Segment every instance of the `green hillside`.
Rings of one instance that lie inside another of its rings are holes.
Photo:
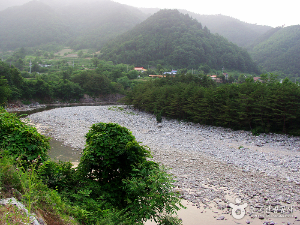
[[[281,71],[287,74],[292,74],[300,77],[300,66],[299,62],[300,48],[300,25],[296,25],[283,28],[275,28],[267,33],[258,40],[252,47],[250,51],[253,58],[260,65],[267,71],[271,72],[274,71]]]
[[[201,65],[207,64],[210,68],[219,69],[223,67],[230,69],[257,73],[258,70],[247,52],[234,44],[229,42],[224,38],[218,35],[211,34],[207,27],[203,27],[197,20],[193,19],[188,15],[184,15],[177,10],[162,10],[153,15],[130,31],[109,42],[102,50],[103,55],[103,59],[111,60],[117,63],[126,63],[138,66],[154,65],[159,64],[173,66],[177,68],[197,68]]]

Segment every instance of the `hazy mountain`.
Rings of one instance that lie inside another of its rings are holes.
[[[300,76],[300,65],[299,61],[300,49],[300,25],[296,25],[294,26],[290,26],[285,28],[279,27],[271,30],[265,34],[254,43],[251,47],[250,51],[253,58],[260,65],[267,71],[282,71],[285,73],[292,74]]]
[[[22,5],[30,1],[31,0],[0,0],[0,11],[8,8],[13,6],[17,6]]]
[[[56,30],[61,30],[56,28],[57,23],[51,24],[53,21],[52,16],[57,17],[61,24],[68,26],[65,33],[58,36],[72,36],[71,39],[65,40],[67,44],[74,48],[99,48],[107,41],[132,28],[137,24],[141,22],[159,10],[158,8],[148,9],[131,7],[108,0],[33,0],[30,5],[41,5],[43,3],[51,7],[50,11],[41,17],[48,16],[50,21],[46,21],[46,25],[52,27]],[[212,33],[217,33],[225,37],[230,41],[242,47],[246,47],[265,32],[272,28],[268,26],[262,26],[246,23],[230,17],[221,15],[201,15],[184,10],[180,10],[180,12],[186,13],[199,21],[203,26],[207,26]],[[6,1],[0,0],[2,4],[2,8],[15,5],[21,5],[31,0],[14,0]],[[9,43],[1,46],[6,46],[10,48],[14,45],[9,37]],[[7,21],[2,24],[0,22],[0,26],[11,27],[9,23],[5,24]],[[12,12],[19,7],[12,7],[8,9]],[[23,46],[27,46],[22,39],[19,43]],[[8,20],[14,20],[21,17],[12,18],[8,15]],[[31,22],[29,18],[25,18],[25,22]],[[26,34],[23,29],[22,34],[28,39]],[[31,38],[36,44],[41,42]],[[16,34],[14,25],[12,32]],[[27,31],[32,33],[28,27]],[[0,11],[0,17],[3,12]],[[23,24],[24,20],[19,23]],[[34,10],[38,10],[37,6]],[[33,21],[36,23],[39,21]]]
[[[189,15],[185,15],[176,10],[161,10],[150,17],[146,20],[139,24],[133,29],[129,31],[108,43],[102,50],[103,55],[103,59],[111,60],[117,63],[126,63],[133,64],[137,66],[155,65],[159,63],[165,65],[171,65],[180,68],[197,68],[201,65],[206,64],[212,68],[221,69],[224,65],[225,68],[251,72],[258,72],[257,68],[253,62],[250,56],[246,51],[234,44],[228,41],[220,35],[211,34],[209,30],[201,25],[196,19],[192,19]]]
[[[186,11],[187,10],[179,10],[184,13],[187,13],[191,16],[199,21],[204,26],[208,27],[212,33],[217,33],[225,37],[230,41],[242,47],[246,47],[252,43],[258,38],[265,33],[273,28],[269,26],[265,26],[247,23],[231,17],[222,15],[221,14],[217,15],[202,15]]]
[[[255,40],[268,31],[272,29],[272,27],[253,24],[247,23],[231,17],[219,14],[220,15],[206,15],[194,13],[183,9],[179,9],[180,12],[184,14],[189,14],[192,18],[196,19],[204,26],[208,27],[211,32],[215,34],[219,34],[225,37],[225,38],[241,47],[246,47],[254,42]],[[161,10],[157,8],[138,8],[147,15],[151,15]]]
[[[33,1],[38,1],[48,5],[52,7],[60,7],[70,5],[74,5],[78,4],[95,2],[106,1],[104,0],[0,0],[0,11],[3,10],[4,10],[10,7],[16,6],[20,6],[26,3]]]
[[[68,24],[75,33],[74,37],[67,43],[72,47],[76,49],[89,48],[93,47],[94,48],[100,49],[104,43],[114,38],[120,34],[131,29],[136,25],[144,20],[146,17],[143,13],[136,8],[129,6],[110,1],[97,1],[99,2],[88,3],[77,5],[72,5],[58,9],[64,21],[68,23]]]
[[[136,8],[109,1],[98,1],[82,4],[73,4],[65,7],[55,8],[49,6],[40,1],[32,1],[21,6],[17,6],[9,8],[0,12],[0,49],[11,50],[21,47],[33,47],[48,43],[67,44],[74,48],[96,48],[100,49],[103,44],[120,34],[131,29],[145,18],[144,14]],[[52,0],[53,4],[57,1]]]
[[[37,1],[32,1],[21,6],[17,6],[9,8],[0,12],[0,49],[4,49],[8,50],[17,48],[22,47],[31,47],[38,46],[42,44],[53,43],[62,43],[69,38],[70,34],[70,30],[62,20],[55,12],[50,6],[46,5],[41,2]]]

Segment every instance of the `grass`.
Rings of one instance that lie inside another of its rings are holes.
[[[6,156],[0,155],[0,199],[12,198],[13,197],[25,206],[28,211],[29,215],[37,214],[36,218],[40,218],[48,224],[64,225],[67,224],[80,224],[70,216],[72,214],[69,206],[65,204],[59,195],[56,191],[48,188],[36,175],[36,171],[37,167],[33,164],[29,170],[25,170],[13,164],[13,160]],[[28,217],[24,210],[19,209],[15,206],[10,204],[4,205],[6,206],[0,205],[0,218],[1,224],[29,224],[30,222]]]
[[[28,224],[28,218],[25,212],[17,207],[17,206],[10,204],[4,206],[0,205],[0,218],[1,224],[6,225],[10,224],[14,224],[19,225]]]
[[[123,112],[124,110],[124,108],[123,107],[115,106],[111,106],[113,107],[109,107],[108,110],[116,111]],[[131,115],[137,115],[135,113],[131,112],[129,112],[125,111],[124,113]]]

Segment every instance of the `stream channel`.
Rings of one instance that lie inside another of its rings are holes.
[[[64,145],[63,142],[55,140],[54,138],[51,138],[49,142],[50,144],[50,149],[48,152],[49,157],[53,160],[59,162],[57,161],[61,161],[65,162],[69,161],[75,166],[77,166],[80,160],[81,156],[81,150],[75,149],[71,147]],[[29,111],[16,111],[11,113],[15,113],[22,118],[26,117],[28,115],[56,108],[61,108],[61,106],[48,106],[47,107],[34,109]],[[73,106],[62,106],[63,107],[75,107]]]

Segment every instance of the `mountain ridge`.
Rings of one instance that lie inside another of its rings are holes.
[[[128,63],[136,65],[145,65],[150,62],[152,64],[166,64],[183,68],[197,68],[201,65],[207,65],[213,68],[220,69],[224,66],[227,68],[236,69],[242,71],[251,71],[257,73],[258,71],[253,62],[250,56],[246,51],[234,44],[229,42],[223,36],[211,34],[208,28],[201,25],[197,20],[192,18],[187,14],[184,15],[177,10],[161,10],[151,16],[146,20],[139,24],[132,30],[121,35],[107,44],[102,49],[103,59],[114,61],[116,63]]]

